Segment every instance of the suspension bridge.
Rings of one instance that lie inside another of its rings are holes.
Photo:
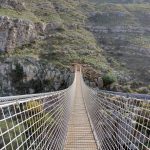
[[[4,97],[0,97],[0,150],[150,150],[150,102],[149,98],[141,98],[127,97],[123,95],[101,91],[97,91],[92,89],[85,84],[82,77],[81,69],[76,69],[74,80],[71,86],[64,90],[55,92],[20,96]]]

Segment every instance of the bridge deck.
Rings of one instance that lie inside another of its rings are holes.
[[[95,142],[91,127],[90,125],[86,111],[86,110],[83,99],[82,94],[80,80],[80,74],[81,73],[77,72],[77,83],[76,92],[73,109],[72,111],[71,118],[69,122],[69,126],[68,131],[66,144],[64,150],[97,150],[96,142]]]

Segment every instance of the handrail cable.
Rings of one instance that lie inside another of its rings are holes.
[[[135,97],[129,97],[133,94],[127,95],[125,94],[112,92],[95,90],[86,85],[81,74],[81,67],[80,70],[76,66],[74,80],[71,86],[64,90],[53,92],[18,96],[0,97],[0,150],[73,150],[98,150],[150,150],[150,100],[147,94],[144,100],[144,95],[133,95]]]

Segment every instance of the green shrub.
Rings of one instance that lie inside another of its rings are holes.
[[[108,86],[117,81],[117,77],[113,74],[109,72],[110,73],[105,74],[102,78],[104,83],[104,86]]]

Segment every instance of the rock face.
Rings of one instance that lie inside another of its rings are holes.
[[[58,30],[62,28],[62,23],[58,22],[50,22],[46,25],[45,32],[46,33],[48,33],[52,31]]]
[[[88,26],[87,29],[91,31],[95,36],[98,42],[109,56],[111,56],[120,63],[122,63],[126,68],[130,70],[136,72],[136,78],[145,83],[150,79],[148,73],[149,68],[150,51],[149,42],[143,41],[143,44],[141,41],[145,38],[147,41],[147,35],[149,35],[150,33],[150,27],[130,26],[116,26],[110,27],[112,26],[107,27],[103,26],[97,26],[91,27],[93,26]],[[143,71],[139,71],[139,68],[143,68]],[[144,71],[144,76],[143,74]]]
[[[73,73],[72,75],[69,69],[60,69],[58,66],[50,64],[49,65],[42,63],[39,61],[32,58],[27,58],[21,59],[15,58],[9,58],[0,64],[0,96],[16,95],[21,94],[37,93],[53,91],[62,89],[67,87],[72,84],[73,78]]]
[[[94,33],[94,34],[105,50],[109,50],[112,49],[112,45],[109,43],[112,39],[113,44],[116,45],[116,50],[118,47],[122,49],[126,49],[126,53],[129,50],[131,50],[135,52],[136,54],[143,55],[149,55],[150,57],[150,49],[147,45],[147,47],[142,47],[143,45],[142,46],[134,43],[129,43],[130,41],[128,39],[127,35],[130,34],[135,35],[135,38],[138,35],[140,35],[139,38],[139,40],[141,35],[142,36],[149,34],[150,34],[150,27],[131,26],[119,26],[109,27],[101,26],[97,26],[91,27],[93,26],[88,26],[87,29]],[[108,36],[109,34],[109,38]]]
[[[112,27],[98,26],[93,26],[95,27],[91,26],[87,26],[86,28],[92,32],[97,33],[97,32],[100,33],[136,33],[141,34],[150,33],[150,28],[148,27],[131,26],[116,26]]]
[[[139,91],[131,86],[134,81],[138,82],[142,82],[142,86],[144,87],[149,85],[150,78],[149,73],[150,67],[149,63],[150,57],[150,37],[149,39],[150,31],[150,10],[149,6],[150,2],[149,0],[107,0],[108,1],[93,0],[98,4],[95,10],[88,13],[88,18],[85,27],[88,30],[92,32],[99,45],[100,45],[107,60],[110,65],[116,72],[118,80],[118,84],[114,85],[111,85],[110,90],[129,92],[133,92],[134,91],[139,92],[143,92],[147,93],[148,91],[146,88],[139,89]]]
[[[44,23],[38,22],[36,23],[35,24],[35,28],[38,33],[44,33],[46,25]]]
[[[9,8],[21,11],[26,9],[25,6],[25,4],[20,2],[17,0],[0,0],[0,7],[7,8]]]
[[[45,23],[38,22],[34,23],[31,21],[19,19],[12,19],[6,16],[0,16],[0,51],[4,51],[3,52],[7,51],[11,51],[18,47],[20,47],[24,45],[29,44],[33,42],[38,39],[42,39],[41,40],[45,39],[46,35],[48,35],[56,30],[63,29],[63,27],[61,23],[57,22],[53,22],[45,24]]]
[[[83,76],[85,83],[89,86],[93,88],[96,88],[103,89],[104,83],[103,82],[101,73],[96,71],[97,70],[93,70],[91,67],[85,66],[84,67],[82,71],[83,71]]]
[[[32,22],[28,21],[21,20],[17,19],[11,19],[8,17],[1,16],[0,19],[0,51],[8,51],[21,46],[32,42],[37,38],[37,34],[35,26]]]

